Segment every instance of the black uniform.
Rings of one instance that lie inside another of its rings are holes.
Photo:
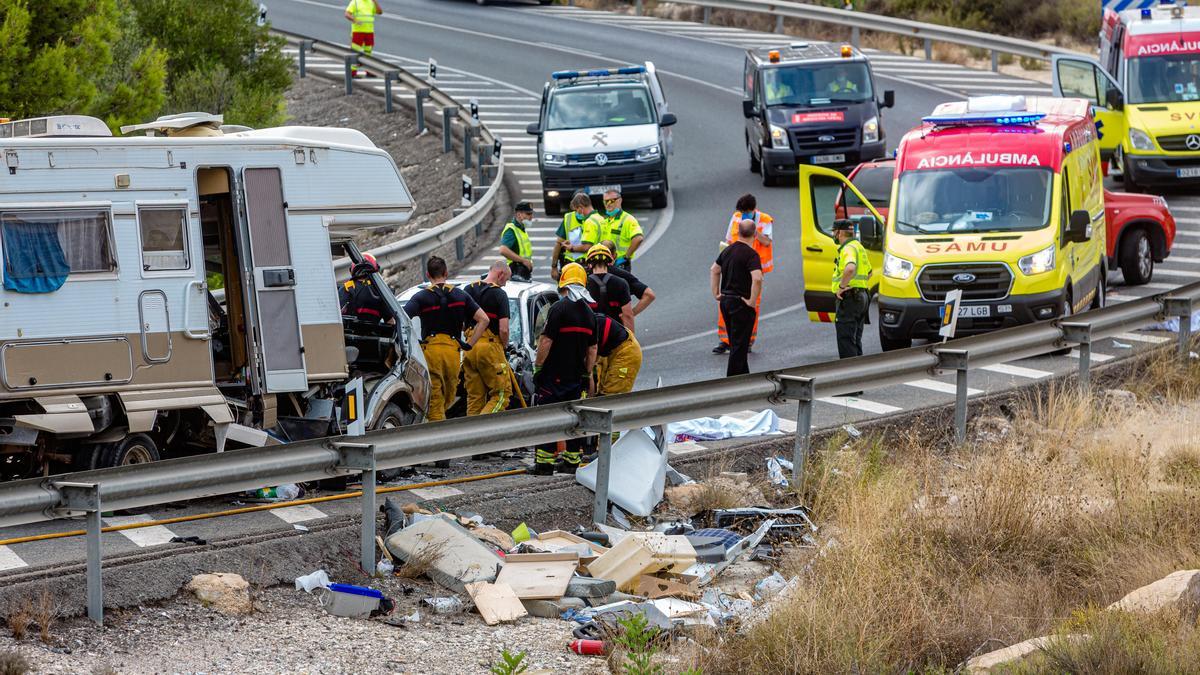
[[[614,267],[609,267],[608,272],[613,275],[620,278],[628,284],[631,295],[641,300],[649,287],[638,279],[634,274],[629,271],[622,268]]]
[[[596,314],[596,322],[598,357],[606,357],[611,355],[614,350],[628,339],[630,334],[620,321],[603,314]]]
[[[461,337],[467,319],[474,316],[479,307],[475,300],[462,289],[441,284],[431,285],[417,292],[404,306],[405,312],[412,318],[421,317],[422,341],[436,334],[442,334],[457,338]]]
[[[726,376],[748,373],[748,356],[751,338],[756,318],[756,309],[745,302],[750,299],[752,288],[752,271],[761,269],[760,255],[750,246],[738,241],[722,250],[716,262],[721,269],[720,291],[721,295],[720,307],[729,335],[731,348]]]
[[[615,274],[607,273],[603,274],[589,274],[587,281],[587,289],[595,301],[594,303],[589,303],[589,307],[595,312],[608,315],[619,321],[621,317],[621,308],[630,303],[631,299],[630,287],[625,281]]]
[[[575,301],[563,297],[549,308],[542,335],[553,341],[548,355],[540,370],[534,377],[536,405],[576,400],[582,397],[588,376],[587,361],[590,348],[597,345],[596,316],[583,300]],[[566,467],[577,467],[582,457],[583,438],[567,440],[562,459]],[[553,445],[536,447],[535,463],[554,465],[556,459]]]
[[[510,309],[507,295],[502,288],[482,280],[478,280],[464,287],[464,290],[488,316],[489,322],[488,330],[493,334],[498,336],[500,332],[500,320],[509,318]]]
[[[340,313],[344,316],[348,316],[367,321],[379,321],[386,322],[395,318],[395,314],[391,307],[383,298],[369,277],[346,281],[339,290]]]

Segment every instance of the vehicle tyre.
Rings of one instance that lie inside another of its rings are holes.
[[[393,403],[388,403],[384,408],[381,415],[377,421],[372,427],[372,430],[391,429],[411,425],[416,423],[418,417],[417,413],[410,408],[405,408]]]
[[[1068,321],[1073,315],[1073,295],[1072,291],[1069,287],[1065,294],[1059,318],[1060,321]],[[1050,352],[1055,356],[1065,356],[1070,354],[1072,347],[1068,347]]]
[[[544,195],[544,208],[546,216],[562,216],[562,208],[561,203],[558,198],[552,198]]]
[[[754,155],[752,147],[747,136],[746,143],[746,148],[749,159],[749,168],[752,173],[760,173],[762,169],[761,160]]]
[[[776,179],[774,175],[771,171],[769,163],[765,162],[760,162],[762,185],[768,187],[772,187],[776,185]]]
[[[904,339],[898,338],[892,338],[886,335],[881,324],[878,331],[881,350],[885,352],[903,349],[911,347],[913,342],[911,338]]]
[[[1151,281],[1154,268],[1153,249],[1148,235],[1145,230],[1140,228],[1128,233],[1123,239],[1118,257],[1124,280],[1129,285],[1142,285]]]
[[[115,442],[94,445],[92,459],[92,467],[96,469],[147,463],[159,461],[161,457],[156,444],[152,438],[145,434],[138,433],[127,436],[123,439]]]
[[[1107,266],[1102,266],[1101,273],[1096,292],[1089,309],[1101,309],[1105,307],[1107,303],[1106,297],[1108,284],[1107,277]]]
[[[1121,170],[1121,176],[1125,191],[1129,193],[1141,193],[1145,191],[1143,186],[1136,181],[1130,168],[1127,164],[1122,148],[1118,146],[1115,152],[1114,157],[1119,163]]]
[[[651,196],[651,206],[655,209],[661,209],[666,208],[668,201],[668,194],[665,188],[664,191],[660,193],[656,193]]]

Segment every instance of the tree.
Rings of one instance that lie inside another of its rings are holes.
[[[120,59],[114,59],[114,46],[123,44],[123,27],[134,26],[126,18],[129,8],[111,0],[0,0],[0,116],[19,118],[68,113],[101,116],[111,125],[142,119],[160,108],[164,99],[166,55],[151,41],[141,41],[135,50],[118,47]]]

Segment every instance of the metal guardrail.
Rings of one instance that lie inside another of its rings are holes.
[[[370,250],[383,268],[428,255],[443,246],[453,242],[456,247],[456,257],[460,263],[466,254],[463,238],[473,227],[477,236],[491,212],[504,180],[504,153],[495,153],[498,138],[465,107],[448,94],[402,67],[372,56],[359,54],[347,46],[329,44],[284,31],[271,31],[285,38],[291,46],[299,49],[299,65],[301,78],[307,75],[306,56],[309,51],[335,57],[343,61],[347,95],[352,92],[355,82],[351,75],[351,65],[356,63],[371,71],[382,74],[384,81],[385,110],[390,113],[393,100],[402,100],[392,94],[392,82],[399,82],[415,94],[411,104],[417,112],[418,133],[422,133],[426,127],[425,105],[432,104],[441,113],[429,119],[430,126],[441,126],[445,152],[451,152],[455,118],[461,127],[465,170],[476,168],[479,182],[490,179],[487,189],[465,210],[448,221],[410,236]],[[340,274],[349,272],[349,259],[335,260],[335,272]]]
[[[881,32],[923,40],[926,60],[932,59],[932,42],[942,42],[991,51],[992,71],[999,70],[998,55],[1002,53],[1048,61],[1058,54],[1080,55],[1076,51],[1032,41],[995,35],[972,30],[919,22],[912,20],[806,3],[770,0],[687,0],[682,3],[704,7],[704,24],[709,22],[712,8],[716,8],[767,14],[777,17],[775,32],[783,33],[783,19],[787,17],[831,24],[851,28],[853,45],[859,46],[860,30]],[[635,0],[635,11],[639,16],[643,13],[643,0]]]

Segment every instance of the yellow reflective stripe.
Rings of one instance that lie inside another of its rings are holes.
[[[512,231],[517,240],[518,248],[517,252],[519,256],[526,258],[532,257],[532,246],[527,232],[517,227],[511,221],[505,225],[504,231]]]

